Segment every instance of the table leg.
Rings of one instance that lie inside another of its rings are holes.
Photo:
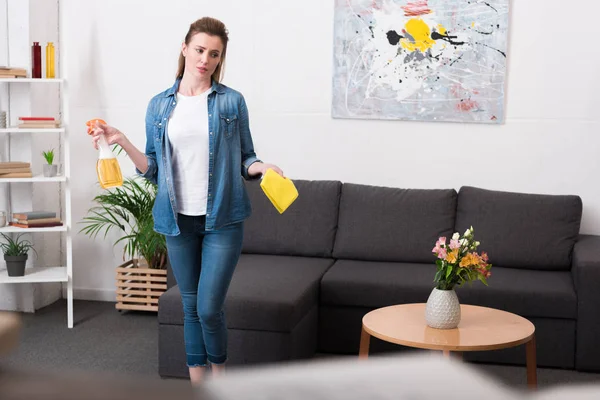
[[[450,351],[448,350],[443,350],[443,355],[445,358],[449,358],[450,356]]]
[[[359,352],[359,359],[364,359],[368,358],[369,349],[370,341],[370,335],[365,330],[363,326],[361,333],[360,345]]]
[[[530,389],[537,389],[537,377],[536,354],[536,344],[535,335],[533,335],[530,341],[526,343],[526,356],[527,378],[527,382]]]

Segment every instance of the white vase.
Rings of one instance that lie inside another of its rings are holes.
[[[459,300],[454,289],[448,290],[439,290],[434,288],[429,297],[427,302],[425,315],[427,325],[433,328],[442,329],[452,329],[457,327],[461,318],[461,312]]]

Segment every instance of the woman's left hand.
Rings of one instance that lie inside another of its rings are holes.
[[[255,162],[250,166],[248,171],[249,175],[264,175],[268,169],[272,169],[277,173],[283,177],[285,177],[283,171],[277,166],[273,164],[259,162]]]

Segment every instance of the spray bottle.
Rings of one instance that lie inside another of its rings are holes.
[[[98,141],[99,154],[99,158],[97,162],[97,174],[100,185],[104,190],[111,187],[122,186],[123,180],[121,170],[117,159],[107,143],[105,136],[101,134]],[[90,134],[97,123],[106,124],[105,120],[99,119],[93,119],[86,122],[86,126],[88,127],[87,133]]]

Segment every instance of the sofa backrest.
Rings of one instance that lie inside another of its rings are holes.
[[[457,192],[453,189],[402,189],[352,184],[343,184],[340,205],[340,214],[333,255],[335,258],[344,259],[433,263],[435,259],[432,250],[438,237],[450,235],[455,223]]]
[[[582,213],[582,201],[579,196],[569,195],[551,195],[516,193],[490,190],[465,186],[460,189],[458,196],[456,230],[462,234],[468,227],[473,226],[475,233],[475,239],[481,242],[478,250],[487,252],[493,265],[505,267],[544,270],[570,270],[572,250],[579,232]]]
[[[293,180],[299,194],[295,202],[282,214],[277,211],[263,192],[259,181],[246,182],[247,191],[250,198],[253,210],[251,217],[246,220],[243,248],[243,253],[324,257],[331,257],[338,219],[338,212],[341,187],[341,181],[319,181]]]

